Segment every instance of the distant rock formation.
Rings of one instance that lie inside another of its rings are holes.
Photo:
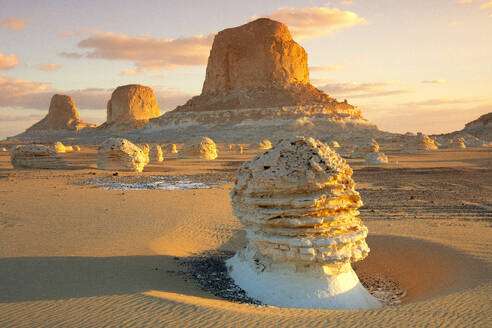
[[[54,143],[53,148],[57,153],[64,153],[66,152],[66,148],[64,144],[59,141],[58,141]]]
[[[456,140],[461,138],[465,147],[479,147],[486,146],[492,143],[492,112],[490,112],[481,116],[477,119],[466,124],[464,129],[449,133],[436,135],[432,136],[445,147],[456,147],[461,148],[461,146],[456,144]]]
[[[97,164],[99,169],[106,170],[118,170],[127,171],[142,172],[145,166],[148,162],[148,156],[143,153],[141,149],[126,139],[120,138],[110,138],[98,146],[98,159]]]
[[[118,86],[113,92],[110,99],[107,104],[107,120],[100,128],[114,127],[118,130],[127,131],[140,127],[146,124],[149,119],[160,116],[160,110],[158,106],[156,98],[152,89],[148,87],[136,84],[130,84],[132,85]]]
[[[63,169],[67,167],[67,163],[58,152],[48,146],[32,144],[30,145],[19,145],[11,149],[11,162],[14,168],[50,169]]]
[[[78,131],[89,127],[93,128],[97,125],[88,123],[79,119],[79,115],[73,99],[69,96],[65,95],[56,94],[52,96],[49,108],[48,113],[43,119],[26,130],[27,134],[31,133],[61,130]]]
[[[217,151],[215,142],[209,138],[205,137],[196,137],[191,139],[184,144],[183,149],[179,152],[178,157],[181,158],[199,158],[209,160],[213,160],[217,158]]]
[[[379,146],[378,142],[374,139],[369,139],[371,140],[364,140],[356,144],[355,143],[354,151],[351,157],[358,158],[365,158],[368,153],[380,152],[379,151]]]
[[[273,148],[272,147],[272,143],[267,139],[265,139],[256,145],[257,150],[258,149],[265,150]]]
[[[366,157],[365,158],[365,164],[372,165],[387,164],[388,162],[388,157],[382,152],[378,152],[373,152],[367,153]]]
[[[149,155],[149,159],[151,163],[156,162],[163,162],[164,158],[163,159],[163,154],[161,146],[157,144],[153,144],[150,148]]]
[[[265,18],[261,18],[241,26],[220,31],[215,37],[209,57],[205,79],[201,95],[192,98],[185,104],[150,121],[145,127],[134,133],[147,134],[151,138],[173,139],[182,142],[194,136],[207,135],[217,141],[222,142],[252,143],[259,139],[275,140],[294,135],[318,136],[324,140],[335,137],[340,141],[358,136],[372,137],[390,134],[381,131],[377,126],[362,118],[360,109],[345,102],[339,102],[310,84],[306,51],[293,40],[287,27],[282,23]]]
[[[404,140],[405,144],[403,148],[406,150],[434,150],[438,149],[433,140],[426,135],[420,132],[419,131],[415,137],[408,135],[406,135],[402,136]]]

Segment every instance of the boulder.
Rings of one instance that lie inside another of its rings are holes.
[[[370,152],[372,153],[368,153],[365,158],[365,164],[368,165],[372,165],[387,164],[388,162],[388,157],[382,152]]]
[[[138,147],[126,139],[120,138],[110,138],[98,146],[98,159],[97,164],[99,169],[106,170],[116,170],[127,171],[142,172],[145,166],[148,162],[148,156]]]
[[[178,157],[181,158],[199,158],[209,160],[213,160],[217,158],[217,151],[215,142],[209,138],[205,137],[196,137],[189,140],[184,144],[183,149],[179,152]]]
[[[32,144],[30,145],[19,145],[11,149],[11,162],[14,168],[50,169],[63,169],[67,167],[67,163],[59,153],[50,147],[43,145]]]

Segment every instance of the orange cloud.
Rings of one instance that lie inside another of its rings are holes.
[[[24,28],[26,23],[30,22],[33,20],[29,20],[13,17],[9,18],[6,18],[2,20],[0,20],[0,27],[5,27],[15,31],[20,31]]]
[[[61,56],[75,58],[79,58],[83,56],[90,58],[97,58],[113,60],[128,60],[134,62],[138,71],[143,69],[154,72],[169,68],[180,66],[206,65],[214,35],[198,35],[190,37],[174,39],[158,38],[153,38],[148,35],[136,36],[136,37],[120,34],[92,31],[91,36],[79,42],[78,47],[82,49],[86,49],[91,50],[86,55],[74,53],[60,53]]]
[[[353,1],[341,1],[341,3],[339,4],[347,6],[352,5],[353,5]]]
[[[398,88],[395,89],[395,83],[387,82],[373,82],[371,83],[327,83],[318,87],[329,94],[339,98],[367,98],[389,96],[411,92],[409,90]],[[327,80],[321,80],[317,81],[322,83]],[[317,84],[314,79],[312,83]]]
[[[19,61],[17,56],[14,54],[6,55],[2,53],[0,53],[0,70],[7,70],[12,68],[18,65]]]
[[[422,80],[421,83],[426,84],[443,84],[447,82],[447,80],[443,79],[436,79],[432,80]]]
[[[130,69],[124,69],[121,73],[122,75],[131,76],[139,76],[143,75],[143,73],[139,71]]]
[[[35,66],[42,71],[55,71],[61,68],[61,66],[56,64],[47,64],[41,65],[43,64],[39,64]]]
[[[60,31],[56,33],[58,34],[56,35],[63,37],[69,37],[73,35],[73,33],[72,32],[64,31]]]
[[[314,38],[331,34],[338,30],[349,27],[361,24],[368,24],[364,18],[359,17],[356,13],[348,11],[343,11],[337,8],[319,7],[301,9],[291,8],[279,8],[273,13],[267,16],[273,19],[280,21],[288,26],[294,38],[301,39]]]
[[[349,64],[343,64],[345,65],[341,65],[315,66],[310,66],[309,69],[310,72],[328,72],[345,71],[348,65]]]
[[[83,57],[84,55],[79,53],[69,52],[61,52],[57,55],[61,55],[60,56],[72,59],[79,59]]]
[[[485,3],[484,3],[479,7],[482,9],[488,9],[492,8],[492,1],[489,2]]]
[[[17,79],[8,77],[0,77],[0,107],[13,107],[29,109],[47,110],[52,95],[56,93],[69,95],[73,97],[77,107],[80,109],[98,109],[105,110],[107,103],[111,96],[113,89],[94,88],[90,88],[78,90],[61,90],[52,88],[50,84]],[[178,105],[182,104],[191,97],[191,95],[180,91],[160,86],[153,86],[154,92],[161,110],[166,111],[174,108]]]

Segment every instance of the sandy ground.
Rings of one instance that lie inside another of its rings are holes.
[[[348,160],[355,170],[354,177],[364,201],[361,217],[370,229],[371,256],[356,265],[359,274],[381,274],[399,283],[408,292],[402,305],[367,311],[341,311],[286,309],[233,303],[216,297],[200,288],[195,282],[178,274],[180,260],[200,252],[215,250],[235,251],[245,243],[241,225],[231,213],[228,193],[232,185],[235,170],[241,162],[253,157],[254,151],[241,155],[222,150],[217,161],[183,160],[167,155],[166,162],[147,166],[142,176],[185,176],[189,179],[216,185],[214,189],[124,191],[103,189],[87,182],[98,180],[135,179],[136,174],[121,173],[113,178],[112,172],[96,170],[96,151],[83,146],[83,152],[64,154],[70,165],[70,170],[12,170],[7,153],[0,153],[0,327],[309,327],[492,327],[492,155],[490,149],[443,150],[427,152],[388,152],[390,164],[377,167],[366,167],[358,160]]]

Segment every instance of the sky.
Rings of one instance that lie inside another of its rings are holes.
[[[324,1],[204,0],[76,1],[0,0],[0,139],[20,133],[47,114],[51,96],[57,92],[73,96],[82,120],[100,124],[106,119],[106,103],[115,87],[135,83],[152,86],[162,111],[172,110],[194,95],[200,94],[204,79],[207,60],[214,36],[220,30],[241,25],[259,17],[270,17],[287,25],[295,40],[307,50],[311,82],[338,100],[346,100],[362,109],[363,116],[387,131],[403,132],[445,133],[463,128],[464,124],[492,110],[492,0],[382,0]]]

